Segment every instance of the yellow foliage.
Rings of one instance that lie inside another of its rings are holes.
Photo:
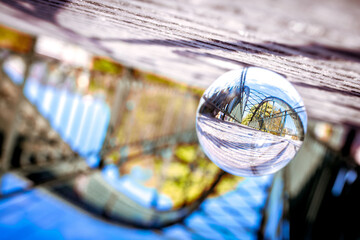
[[[0,47],[10,49],[16,52],[26,53],[30,51],[33,46],[34,42],[34,38],[33,37],[29,35],[1,25],[0,26]]]

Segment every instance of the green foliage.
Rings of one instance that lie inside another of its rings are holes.
[[[239,182],[243,180],[245,178],[229,174],[225,174],[220,181],[216,186],[212,195],[211,196],[211,197],[220,196],[226,193],[235,189]]]
[[[118,143],[128,142],[157,137],[175,133],[190,129],[195,123],[196,109],[198,102],[195,98],[190,98],[185,94],[174,93],[163,87],[153,87],[151,88],[145,88],[140,91],[136,89],[130,91],[127,101],[131,101],[136,107],[130,111],[131,110],[124,110],[121,114],[121,122],[116,130],[117,140]]]
[[[172,80],[155,74],[143,72],[143,77],[144,81],[150,83],[163,85],[171,87],[177,90],[187,92],[192,94],[200,98],[203,94],[205,90],[205,89],[192,86],[188,86],[188,85],[178,82]]]
[[[276,108],[271,104],[269,103],[264,103],[266,104],[262,104],[260,108],[256,111],[259,105],[257,104],[252,107],[247,115],[243,118],[242,123],[242,124],[247,125],[252,124],[249,122],[256,122],[260,125],[262,125],[261,129],[258,130],[269,132],[274,134],[278,134],[278,131],[282,122],[282,115],[280,114],[280,110]]]
[[[175,156],[167,163],[159,155],[145,155],[134,158],[129,157],[130,160],[121,165],[121,174],[129,174],[134,168],[139,167],[152,172],[151,176],[144,182],[140,182],[145,186],[151,188],[157,188],[159,193],[167,196],[172,200],[174,209],[180,207],[184,204],[188,204],[198,199],[204,192],[208,190],[210,186],[214,181],[216,177],[221,171],[216,165],[206,158],[200,150],[197,144],[191,145],[178,145],[173,151]],[[218,196],[234,189],[242,178],[227,174],[222,179],[218,184],[214,192],[211,196]],[[108,155],[107,159],[111,159],[114,163],[119,162],[114,159],[121,157],[117,150]]]
[[[258,111],[255,110],[258,108],[259,104],[255,104],[257,105],[252,106],[249,113],[243,118],[242,123],[243,124],[247,125],[250,123],[251,119],[254,121],[258,120],[261,118],[268,117],[271,115],[273,107],[272,104],[262,104],[262,105]],[[255,117],[254,115],[255,113]]]
[[[116,162],[117,162],[120,157],[120,153],[118,151],[114,151],[108,155],[107,158],[108,159],[115,163]]]
[[[184,161],[189,163],[190,162],[194,161],[196,157],[196,153],[197,149],[196,150],[195,146],[187,145],[189,146],[181,146],[176,149],[175,154],[178,158]]]
[[[123,69],[124,67],[120,64],[115,62],[110,59],[105,58],[101,57],[94,57],[93,60],[92,64],[92,68],[93,70],[109,74],[117,75],[121,75],[123,73]]]

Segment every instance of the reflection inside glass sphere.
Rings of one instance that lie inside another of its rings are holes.
[[[293,86],[282,76],[274,72],[265,69],[254,67],[248,67],[243,69],[235,70],[226,73],[217,79],[203,94],[198,108],[196,128],[199,141],[206,155],[217,165],[225,171],[235,175],[244,176],[259,176],[273,173],[281,169],[291,160],[302,145],[307,126],[307,117],[304,105],[301,98]]]

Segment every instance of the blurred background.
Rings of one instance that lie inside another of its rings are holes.
[[[320,117],[310,118],[303,146],[294,159],[286,168],[272,175],[248,178],[233,176],[222,171],[205,156],[198,143],[195,128],[196,108],[206,87],[183,81],[131,64],[118,61],[109,56],[54,37],[38,34],[32,34],[4,25],[0,25],[0,151],[1,160],[0,199],[0,230],[2,239],[245,239],[327,239],[355,239],[360,237],[356,219],[360,215],[359,199],[360,132],[357,123],[324,121]],[[31,5],[16,0],[15,8],[35,13]],[[341,118],[360,117],[359,110],[354,108],[350,114]],[[47,21],[53,21],[51,12],[47,11]],[[212,61],[204,64],[219,64]]]

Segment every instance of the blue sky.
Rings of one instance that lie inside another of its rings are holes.
[[[262,92],[266,95],[275,97],[283,99],[286,102],[293,108],[304,106],[304,104],[301,97],[297,91],[288,80],[281,75],[269,70],[261,68],[255,67],[248,67],[247,70],[245,85],[252,89]],[[215,94],[223,89],[230,88],[234,86],[238,86],[242,75],[243,69],[238,69],[227,72],[219,77],[204,93],[205,96],[210,96],[213,94]],[[307,128],[307,116],[306,112],[300,112],[299,116],[303,123],[304,128],[305,132]]]

